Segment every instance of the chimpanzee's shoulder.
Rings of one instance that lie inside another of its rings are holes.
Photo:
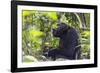
[[[75,28],[71,27],[70,29],[69,27],[69,33],[73,32],[74,33],[75,32],[76,34],[77,30]]]

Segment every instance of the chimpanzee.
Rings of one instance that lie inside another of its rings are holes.
[[[75,59],[75,56],[77,52],[80,48],[77,48],[77,50],[76,50],[76,46],[80,45],[79,44],[78,38],[79,39],[78,33],[75,28],[71,27],[68,25],[64,23],[58,23],[57,26],[57,28],[52,30],[54,31],[52,32],[54,36],[54,37],[58,37],[60,39],[59,42],[59,46],[55,49],[49,50],[48,53],[48,57],[51,57],[55,59],[57,56],[62,56],[66,58],[71,60]]]

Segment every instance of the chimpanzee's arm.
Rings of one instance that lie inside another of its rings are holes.
[[[73,28],[71,28],[68,32],[67,34],[66,43],[63,43],[67,45],[67,48],[72,48],[70,49],[74,48],[76,48],[74,47],[78,45],[78,38],[79,40],[78,32]]]

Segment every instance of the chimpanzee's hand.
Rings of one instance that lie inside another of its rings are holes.
[[[53,50],[49,50],[48,52],[43,53],[43,57],[44,56],[47,58],[52,58],[50,59],[54,61],[55,59],[56,61],[56,53],[57,55],[56,51],[57,53],[56,49],[51,49]]]
[[[46,53],[43,53],[43,56],[48,57],[48,52],[44,52]]]

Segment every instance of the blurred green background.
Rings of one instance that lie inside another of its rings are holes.
[[[79,40],[81,48],[81,58],[79,59],[90,59],[90,14],[88,13],[83,13],[67,12],[51,12],[41,11],[27,10],[23,10],[22,13],[22,42],[23,58],[23,62],[30,62],[43,61],[43,58],[41,57],[44,51],[48,49],[49,48],[54,48],[58,47],[59,43],[59,38],[54,37],[52,34],[52,29],[57,27],[57,23],[61,22],[65,23],[74,28],[78,30],[77,31],[80,37]]]

